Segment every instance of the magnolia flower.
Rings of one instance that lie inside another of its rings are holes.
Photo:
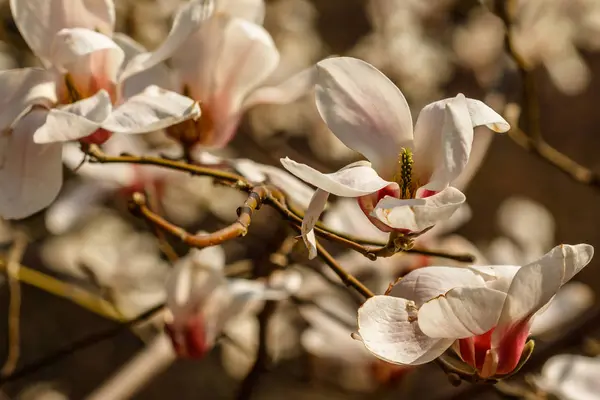
[[[462,95],[432,103],[422,110],[413,130],[409,107],[402,93],[390,80],[370,64],[354,58],[342,57],[325,60],[318,63],[316,102],[321,116],[335,135],[349,147],[365,156],[370,162],[362,161],[348,165],[335,173],[324,174],[308,166],[286,158],[281,160],[284,167],[292,173],[318,188],[303,221],[302,234],[312,259],[316,254],[313,228],[330,194],[346,197],[356,197],[363,211],[377,228],[386,232],[398,231],[404,234],[417,235],[452,215],[465,200],[465,195],[449,184],[460,176],[468,163],[474,136],[474,127],[485,125],[497,132],[507,131],[509,126],[504,119],[480,101],[466,98]]]
[[[215,246],[200,250],[193,249],[177,262],[167,282],[167,306],[166,329],[172,341],[176,353],[181,357],[201,358],[212,348],[227,322],[240,313],[253,302],[264,300],[280,300],[288,296],[286,291],[279,288],[270,288],[261,282],[241,279],[227,279],[224,274],[225,254],[221,247]]]
[[[130,97],[125,97],[123,91],[127,77],[120,71],[126,54],[110,37],[114,24],[114,5],[109,1],[78,1],[11,0],[11,10],[16,24],[25,40],[46,68],[29,68],[0,71],[0,82],[4,95],[0,103],[0,184],[3,194],[0,198],[0,215],[13,219],[24,218],[46,207],[57,195],[62,183],[61,145],[56,142],[78,140],[84,143],[102,144],[114,133],[141,133],[153,131],[198,116],[200,112],[198,105],[191,99],[155,86],[149,86],[151,80],[146,80],[146,89]]]
[[[368,299],[358,311],[359,335],[367,349],[377,357],[392,363],[414,365],[427,363],[441,356],[450,346],[468,367],[482,378],[488,378],[510,374],[518,365],[528,337],[532,319],[551,299],[562,286],[589,263],[593,255],[593,247],[584,243],[574,246],[566,245],[557,246],[540,259],[522,267],[504,265],[460,268],[446,267],[426,267],[411,272],[390,288],[386,294]]]
[[[135,74],[137,70],[151,67],[169,59],[174,77],[173,88],[201,103],[203,117],[196,121],[188,121],[169,128],[167,133],[188,148],[197,145],[216,148],[225,146],[233,136],[244,111],[257,104],[266,103],[285,103],[292,102],[303,94],[313,85],[314,69],[305,70],[276,86],[262,86],[274,71],[279,63],[280,56],[269,33],[261,26],[264,9],[263,1],[245,1],[242,8],[234,1],[217,1],[215,11],[209,19],[203,20],[196,16],[211,13],[211,2],[206,0],[193,0],[181,8],[175,18],[170,34],[156,51],[135,57],[128,67],[128,74]]]
[[[598,400],[600,397],[600,380],[597,379],[600,374],[600,357],[587,357],[579,355],[561,354],[552,357],[545,363],[539,376],[536,376],[534,382],[543,391],[554,395],[561,400]]]

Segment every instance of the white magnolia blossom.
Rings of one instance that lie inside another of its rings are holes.
[[[369,160],[350,164],[334,173],[324,174],[308,166],[286,158],[280,161],[292,173],[318,188],[303,221],[302,234],[311,257],[317,256],[313,228],[330,194],[357,198],[362,210],[379,229],[386,232],[397,231],[404,233],[417,234],[450,217],[465,200],[464,194],[449,184],[459,177],[467,165],[474,141],[474,127],[485,125],[497,132],[508,131],[509,125],[503,118],[480,101],[466,98],[462,95],[432,103],[422,110],[413,130],[411,114],[403,94],[386,76],[366,62],[348,56],[321,61],[317,65],[316,103],[321,116],[337,137],[349,147],[360,153]]]
[[[543,257],[523,267],[502,265],[455,268],[451,267],[426,267],[411,272],[390,288],[386,295],[378,295],[367,300],[358,311],[358,331],[361,339],[368,350],[376,356],[391,363],[414,365],[430,362],[452,347],[464,362],[470,366],[483,378],[506,375],[512,372],[518,364],[528,336],[532,320],[537,312],[545,306],[563,285],[588,264],[593,255],[593,247],[585,243],[573,246],[565,245],[557,246]]]
[[[112,38],[115,17],[113,1],[78,1],[12,0],[10,4],[15,22],[23,37],[45,68],[29,68],[0,71],[0,82],[4,95],[1,101],[0,126],[0,187],[3,194],[0,198],[0,215],[12,219],[24,218],[46,207],[57,196],[62,183],[61,142],[76,140],[86,143],[103,143],[114,133],[143,133],[161,129],[179,122],[198,117],[200,113],[199,106],[189,98],[153,85],[154,74],[142,74],[146,80],[144,90],[127,97],[124,92],[127,77],[121,70],[126,54]],[[132,39],[121,37],[120,42],[132,42]]]
[[[555,396],[560,400],[596,400],[600,399],[600,381],[598,378],[600,375],[600,357],[587,357],[579,355],[561,354],[552,357],[546,361],[539,376],[536,376],[534,382],[540,389]]]
[[[272,288],[262,282],[239,279],[229,279],[224,276],[225,258],[224,250],[219,245],[202,249],[193,249],[176,263],[167,281],[167,306],[166,329],[171,338],[176,353],[181,357],[201,358],[213,347],[218,336],[230,320],[256,301],[269,300],[281,300],[288,296],[287,289],[278,287]]]
[[[261,25],[264,12],[263,0],[244,1],[241,5],[233,1],[223,1],[193,0],[181,7],[175,18],[170,34],[156,51],[140,55],[129,64],[127,74],[135,74],[139,70],[158,65],[169,58],[173,76],[172,88],[200,102],[203,116],[196,121],[188,121],[168,129],[168,133],[187,147],[198,145],[215,148],[225,146],[233,136],[244,111],[255,105],[265,103],[290,103],[309,90],[313,84],[315,72],[312,68],[301,72],[276,86],[262,86],[277,67],[280,56],[270,35]],[[211,16],[205,20],[201,16]]]

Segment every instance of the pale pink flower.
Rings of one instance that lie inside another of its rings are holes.
[[[349,147],[365,156],[370,161],[362,161],[351,164],[334,173],[324,174],[308,166],[286,158],[280,161],[287,170],[318,188],[303,221],[302,233],[312,259],[316,254],[313,228],[330,194],[357,198],[363,211],[378,229],[388,232],[395,231],[415,235],[450,217],[465,200],[464,194],[449,184],[456,180],[467,167],[474,140],[474,127],[485,125],[497,132],[507,131],[510,127],[504,119],[481,101],[466,98],[462,95],[428,104],[421,112],[413,130],[412,119],[408,105],[401,91],[384,75],[370,64],[354,58],[341,57],[324,60],[317,64],[316,104],[321,116],[336,136]]]
[[[411,272],[393,286],[386,295],[375,296],[367,300],[359,310],[358,315],[359,334],[365,346],[372,354],[391,363],[414,365],[430,362],[452,347],[465,364],[481,377],[488,378],[510,374],[519,363],[535,315],[548,303],[561,287],[590,262],[593,255],[593,247],[585,243],[573,246],[565,245],[557,246],[541,258],[523,267],[503,265],[459,268],[447,267],[426,267]]]
[[[198,105],[191,99],[152,85],[152,75],[143,74],[147,80],[143,91],[125,93],[126,77],[121,70],[126,54],[112,38],[114,23],[114,4],[108,0],[53,0],[12,0],[10,4],[13,17],[23,37],[45,68],[29,68],[0,71],[0,82],[4,95],[0,103],[0,186],[3,194],[0,198],[0,215],[6,218],[17,219],[26,217],[46,207],[58,195],[62,182],[61,155],[61,142],[77,140],[83,143],[103,143],[114,133],[144,133],[164,128],[178,122],[197,117],[201,113]],[[132,41],[122,37],[115,35],[115,40]]]

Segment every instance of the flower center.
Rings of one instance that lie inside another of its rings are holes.
[[[398,157],[398,164],[393,179],[400,186],[400,199],[410,199],[415,197],[417,187],[418,187],[417,183],[413,179],[413,165],[414,163],[412,155],[412,150],[408,148],[402,148]]]

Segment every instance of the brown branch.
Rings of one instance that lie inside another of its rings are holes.
[[[238,217],[236,221],[224,228],[212,233],[195,235],[176,225],[169,222],[149,209],[146,203],[146,199],[144,195],[140,193],[135,193],[130,204],[130,210],[135,214],[140,216],[150,223],[165,231],[177,237],[189,246],[200,248],[217,245],[229,240],[246,235],[249,227],[254,210],[258,209],[268,194],[267,189],[261,185],[252,189],[242,207],[238,208]]]
[[[516,7],[516,0],[505,0],[503,5],[497,8],[496,12],[505,24],[505,32],[504,43],[506,51],[516,65],[522,80],[522,96],[521,107],[524,113],[524,129],[519,128],[518,121],[511,121],[512,127],[508,135],[517,145],[537,156],[569,176],[577,182],[600,189],[600,175],[578,163],[545,142],[541,131],[540,120],[540,112],[535,77],[533,73],[533,69],[516,49],[513,30]]]

